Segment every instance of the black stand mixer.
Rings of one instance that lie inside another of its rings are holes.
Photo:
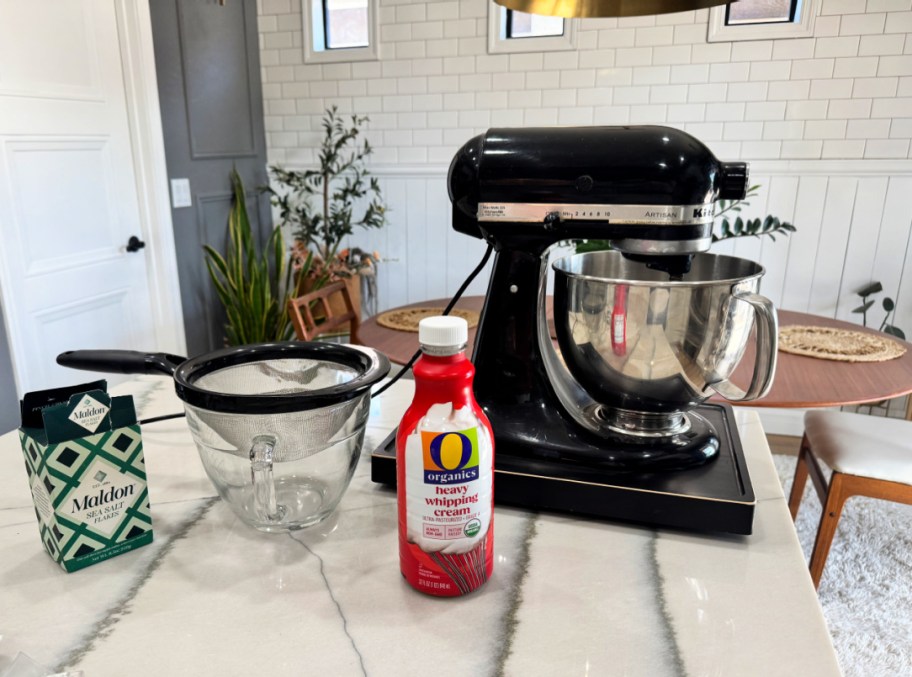
[[[475,396],[489,417],[495,434],[495,496],[498,502],[681,528],[746,534],[751,532],[754,498],[730,406],[702,403],[715,391],[730,399],[755,399],[768,391],[775,365],[776,318],[771,303],[756,293],[762,268],[751,261],[699,253],[710,248],[715,200],[743,198],[748,187],[747,164],[721,162],[697,139],[670,127],[494,129],[467,142],[453,160],[448,178],[455,230],[493,243],[497,255],[474,347]],[[558,243],[580,239],[608,239],[611,250],[571,256],[554,263],[554,321],[560,352],[555,351],[546,315],[549,252]],[[757,327],[757,361],[747,393],[727,381],[742,356],[752,325]],[[374,481],[389,482],[389,450],[373,454]]]

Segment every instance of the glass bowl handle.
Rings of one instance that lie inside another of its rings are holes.
[[[273,437],[268,435],[254,437],[249,456],[251,464],[251,477],[254,494],[254,507],[260,520],[271,522],[280,522],[284,514],[284,508],[278,505],[274,480],[273,467],[273,458],[277,440]]]

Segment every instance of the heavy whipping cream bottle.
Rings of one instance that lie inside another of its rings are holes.
[[[458,317],[440,316],[423,319],[419,324],[419,340],[423,354],[414,366],[415,394],[413,402],[404,415],[397,432],[397,476],[400,565],[403,576],[416,590],[436,596],[460,596],[477,589],[492,575],[493,567],[493,438],[489,422],[474,398],[472,387],[475,369],[465,355],[468,330],[466,321]]]

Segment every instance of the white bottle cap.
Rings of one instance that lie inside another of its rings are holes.
[[[425,352],[436,355],[452,355],[465,349],[468,337],[468,326],[465,319],[455,316],[435,316],[422,319],[419,323],[419,342]]]

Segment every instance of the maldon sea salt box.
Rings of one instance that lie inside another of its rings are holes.
[[[140,428],[131,396],[113,397],[108,394],[105,380],[82,385],[28,393],[20,403],[22,423],[19,433],[42,542],[50,556],[67,572],[75,571],[152,542],[153,535]]]

